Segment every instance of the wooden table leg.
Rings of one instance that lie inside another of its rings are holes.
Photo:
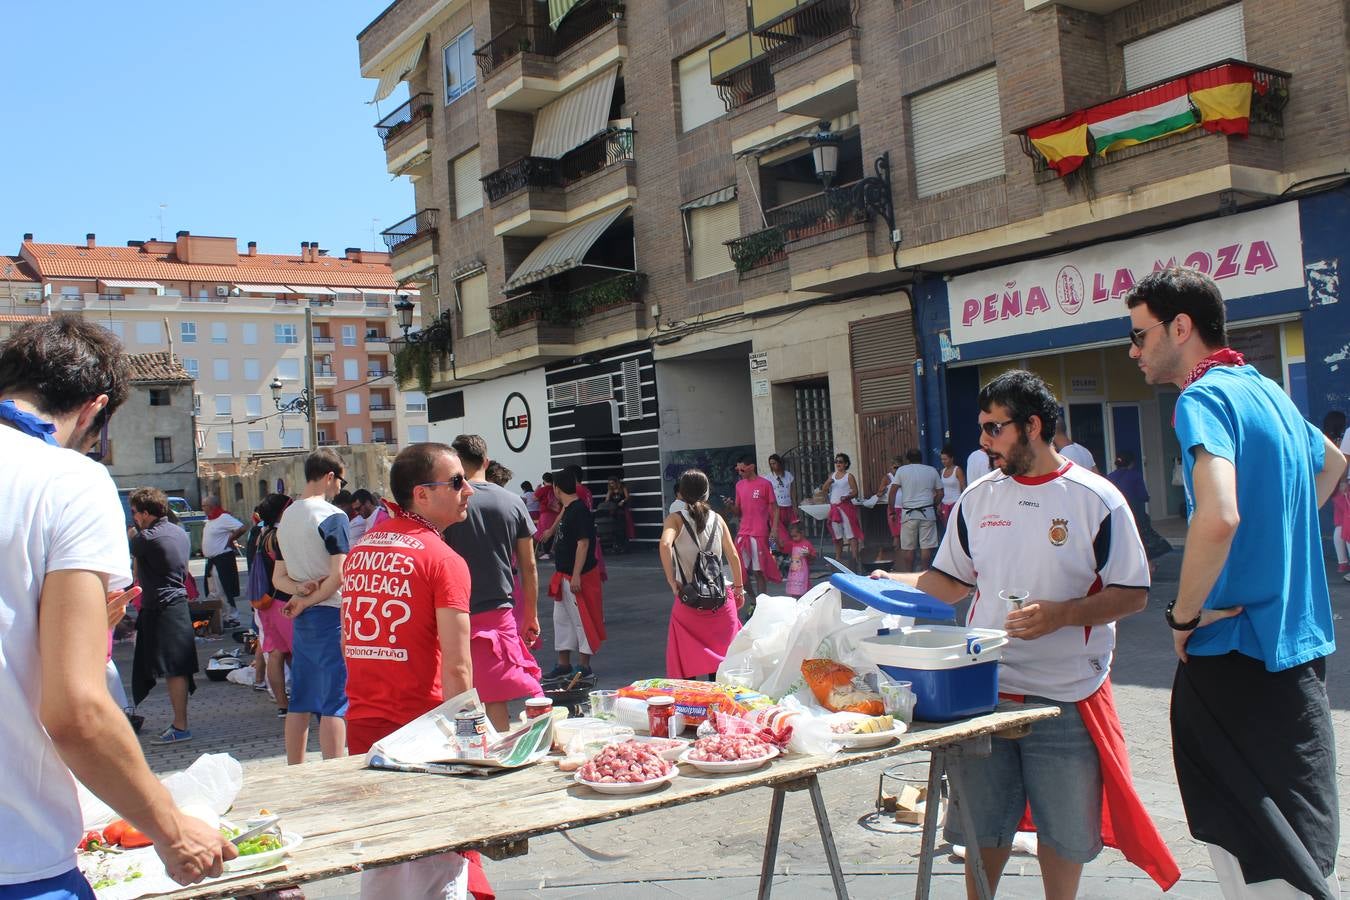
[[[920,857],[915,896],[916,900],[929,900],[933,865],[932,860],[935,851],[937,824],[941,807],[941,788],[942,778],[946,763],[945,750],[935,748],[930,755],[930,769],[923,821]]]
[[[978,900],[993,900],[979,847],[974,844],[977,837],[973,813],[967,804],[956,804],[960,810],[961,818],[960,825],[966,840],[966,853],[967,865],[971,868]],[[947,773],[953,801],[963,792],[962,778],[958,769],[954,768]],[[952,751],[958,754],[975,748],[961,744]]]
[[[836,896],[840,900],[847,900],[848,895],[841,864],[830,826],[827,812],[820,789],[817,776],[812,775],[808,780],[807,788],[813,804],[818,830],[822,840]]]
[[[785,793],[783,786],[774,786],[771,803],[769,823],[763,857],[758,894],[759,900],[768,900],[771,894],[773,873],[775,864],[782,818]]]

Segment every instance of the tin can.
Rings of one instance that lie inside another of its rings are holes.
[[[454,722],[455,726],[455,737],[460,749],[460,757],[466,759],[482,759],[486,758],[487,742],[486,714],[476,710],[466,710],[456,714]]]
[[[656,696],[648,699],[648,714],[649,732],[654,737],[668,738],[672,736],[671,731],[671,720],[674,714],[674,698],[669,696]]]
[[[533,719],[550,714],[553,707],[553,702],[551,698],[528,698],[525,702],[525,715],[527,720]]]

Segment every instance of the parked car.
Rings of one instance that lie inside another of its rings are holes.
[[[191,555],[196,556],[200,555],[202,531],[206,520],[205,512],[194,510],[185,498],[177,496],[167,496],[169,507],[191,538]],[[119,489],[119,495],[124,511],[126,526],[132,527],[132,514],[129,499],[132,489]]]

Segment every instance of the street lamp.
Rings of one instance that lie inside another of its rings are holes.
[[[837,173],[839,150],[843,140],[842,135],[830,131],[830,123],[822,120],[819,124],[819,132],[809,139],[816,176],[828,190]]]
[[[838,160],[843,138],[841,134],[830,131],[829,122],[820,121],[818,133],[809,138],[813,163],[817,176],[824,185],[827,200],[880,216],[888,224],[890,241],[897,252],[901,239],[900,231],[896,229],[888,151],[874,161],[875,174],[837,188],[830,187],[838,172]]]
[[[279,378],[274,378],[269,385],[277,410],[282,413],[297,413],[309,420],[311,416],[311,394],[308,388],[302,388],[298,396],[294,399],[286,403],[282,402],[281,395],[283,384]]]
[[[400,294],[398,300],[394,305],[394,309],[398,316],[398,323],[406,340],[409,331],[412,326],[413,313],[415,308],[413,303],[409,301],[406,294]]]

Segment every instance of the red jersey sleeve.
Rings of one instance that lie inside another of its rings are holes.
[[[463,558],[447,547],[447,552],[441,558],[432,573],[432,594],[434,607],[468,611],[471,591],[471,578],[469,568]]]

